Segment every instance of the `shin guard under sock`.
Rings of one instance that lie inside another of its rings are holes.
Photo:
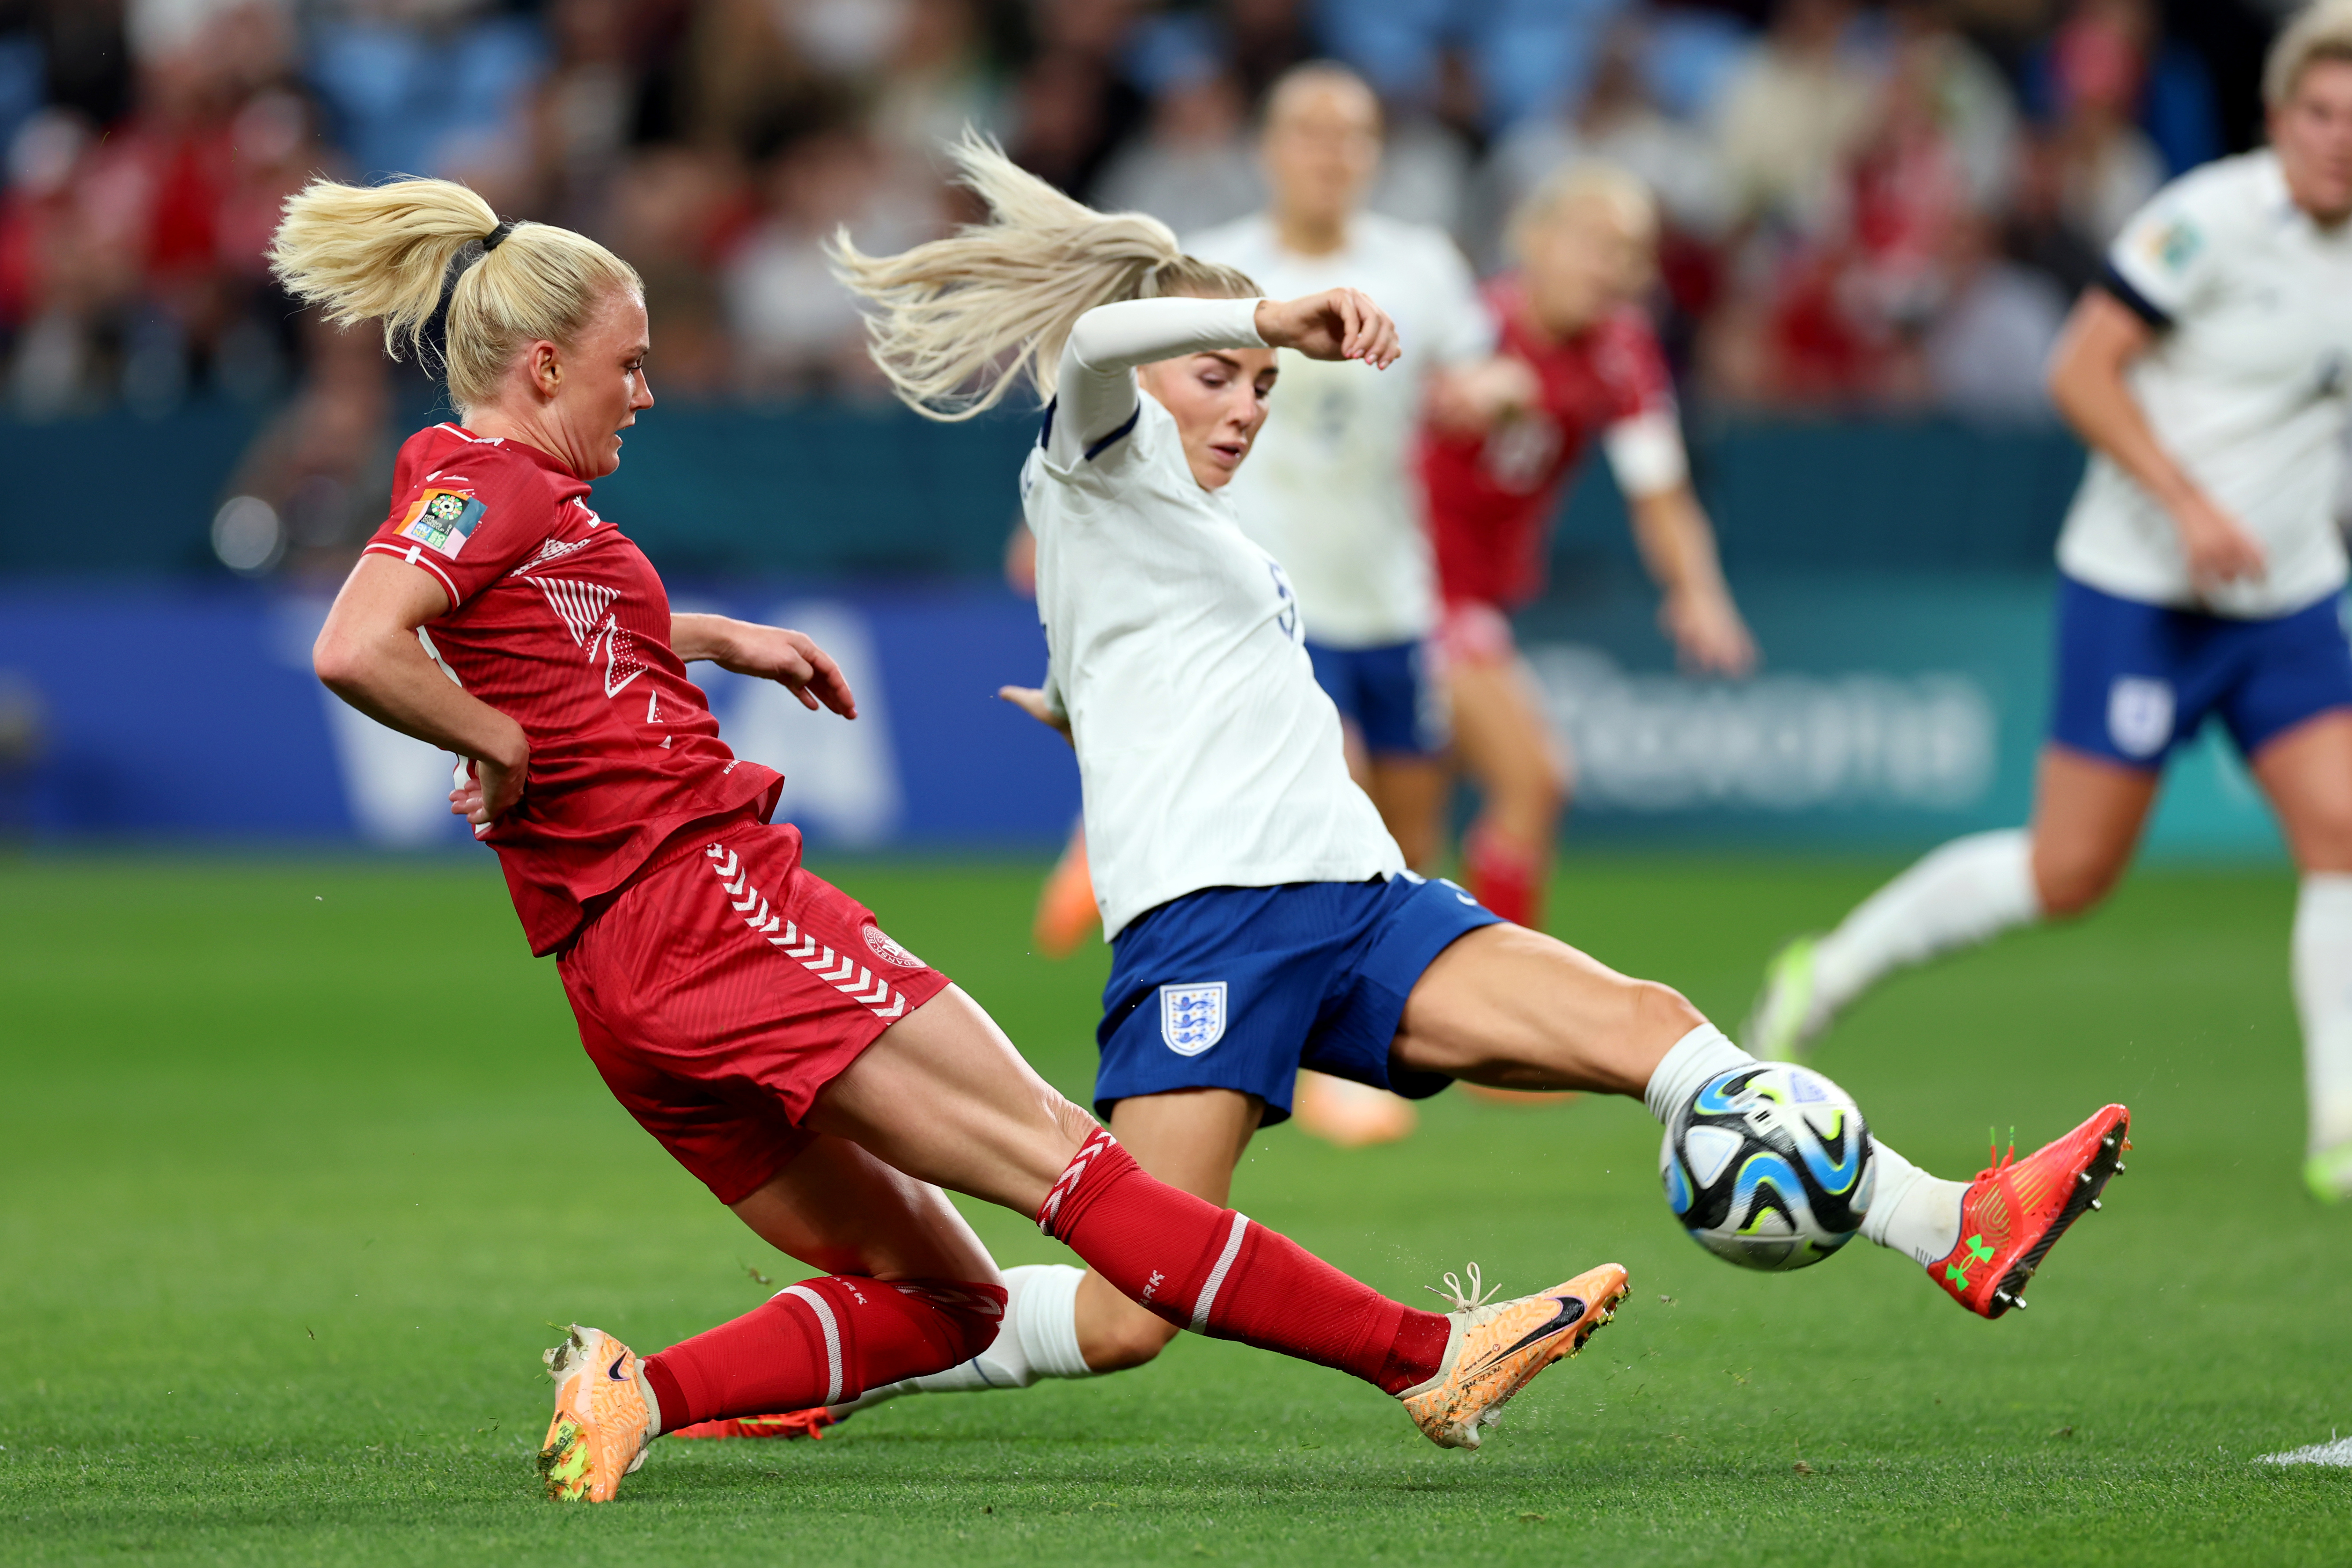
[[[1037,1217],[1041,1229],[1068,1245],[1115,1288],[1177,1327],[1269,1349],[1350,1373],[1392,1394],[1428,1379],[1442,1360],[1449,1325],[1443,1314],[1415,1312],[1356,1281],[1282,1235],[1149,1176],[1108,1133],[1097,1129],[1082,1145],[1047,1197]]]
[[[889,1281],[831,1275],[792,1285],[752,1312],[646,1359],[643,1365],[659,1402],[664,1431],[714,1418],[794,1410],[852,1400],[867,1387],[942,1370],[979,1354],[994,1339],[1006,1296],[1001,1286],[947,1281]]]

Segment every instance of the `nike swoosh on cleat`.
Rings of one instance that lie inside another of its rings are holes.
[[[628,1358],[628,1354],[625,1352],[613,1362],[608,1371],[609,1377],[614,1382],[627,1382],[630,1378],[624,1369]]]
[[[1474,1375],[1525,1349],[1575,1325],[1585,1314],[1588,1305],[1579,1298],[1571,1297],[1555,1298],[1556,1313],[1553,1318],[1531,1331],[1509,1346],[1492,1354],[1473,1371]]]

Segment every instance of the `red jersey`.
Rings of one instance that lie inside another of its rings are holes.
[[[1544,586],[1546,545],[1563,485],[1593,434],[1638,417],[1675,413],[1671,377],[1654,334],[1639,310],[1625,308],[1570,339],[1550,341],[1531,326],[1517,280],[1505,277],[1482,291],[1498,324],[1497,352],[1521,359],[1538,374],[1541,389],[1538,403],[1479,436],[1423,432],[1422,464],[1441,591],[1447,603],[1472,601],[1515,608],[1533,599]]]
[[[773,810],[783,779],[771,768],[738,760],[719,737],[719,724],[670,647],[670,610],[664,585],[642,551],[586,504],[590,486],[545,453],[444,423],[414,434],[399,452],[391,516],[365,547],[430,571],[448,594],[452,608],[420,630],[420,640],[458,685],[521,725],[532,747],[526,787],[520,801],[479,834],[496,850],[532,951],[542,955],[566,944],[586,918],[586,905],[618,890],[667,840],[689,825],[753,808],[762,821]]]

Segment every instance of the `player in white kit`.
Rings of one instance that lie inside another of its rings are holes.
[[[1397,323],[1402,353],[1397,369],[1378,378],[1283,351],[1284,418],[1269,423],[1228,493],[1244,531],[1283,562],[1299,599],[1309,660],[1343,720],[1350,766],[1412,868],[1429,872],[1441,855],[1452,737],[1445,683],[1435,659],[1439,601],[1416,455],[1416,430],[1433,377],[1484,366],[1493,356],[1495,332],[1469,266],[1445,231],[1361,210],[1381,154],[1382,111],[1369,86],[1344,67],[1320,62],[1295,68],[1273,86],[1266,101],[1261,154],[1271,198],[1266,211],[1187,239],[1190,253],[1240,268],[1277,297],[1350,286],[1372,295]],[[1344,1145],[1390,1141],[1410,1134],[1417,1117],[1404,1101],[1339,1080],[1311,1076],[1299,1086],[1300,1127]]]
[[[1977,834],[1945,845],[1858,907],[1829,936],[1794,942],[1773,959],[1746,1042],[1764,1056],[1790,1055],[1886,973],[2030,922],[2080,914],[2103,899],[2128,863],[2170,755],[2213,716],[2223,722],[2277,814],[2302,877],[2291,951],[2310,1090],[2306,1182],[2323,1200],[2352,1197],[2352,664],[2340,606],[2347,562],[2331,509],[2352,398],[2352,0],[2330,0],[2302,14],[2275,43],[2264,76],[2271,147],[2196,170],[2163,189],[2114,243],[2104,281],[2080,302],[2053,363],[2053,396],[2094,454],[2061,538],[2055,696],[2031,829]]]
[[[1052,399],[1020,479],[1050,658],[1045,685],[1004,694],[1073,740],[1081,771],[1094,881],[1116,956],[1105,993],[1096,1103],[1120,1145],[1160,1179],[1221,1198],[1257,1128],[1285,1119],[1300,1065],[1423,1095],[1457,1078],[1507,1087],[1591,1090],[1639,1097],[1662,1120],[1751,1060],[1670,988],[1622,976],[1551,937],[1499,921],[1451,884],[1415,875],[1345,765],[1338,710],[1313,679],[1297,601],[1276,559],[1244,532],[1223,492],[1265,428],[1276,378],[1276,345],[1373,377],[1397,359],[1395,327],[1363,293],[1340,287],[1276,303],[1238,272],[1182,255],[1166,228],[1139,214],[1097,215],[969,140],[954,152],[993,219],[894,257],[866,258],[843,245],[844,277],[871,303],[873,355],[910,407],[950,419],[993,404],[1022,372]],[[2112,1105],[2035,1155],[1963,1182],[1936,1180],[1876,1142],[1876,1192],[1862,1233],[1909,1255],[1969,1311],[1999,1317],[2042,1254],[2116,1168],[2127,1113]],[[995,1345],[963,1367],[892,1391],[978,1389],[1121,1369],[1156,1357],[1174,1329],[1075,1270],[1047,1268],[1016,1292]]]

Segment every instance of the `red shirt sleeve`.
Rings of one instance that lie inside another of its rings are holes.
[[[444,586],[453,610],[510,570],[548,538],[554,525],[557,499],[542,468],[529,460],[481,441],[416,446],[435,434],[427,431],[403,451],[391,511],[364,550],[390,555],[430,572]]]
[[[1675,407],[1671,373],[1664,351],[1645,317],[1630,308],[1617,313],[1598,326],[1591,361],[1596,376],[1610,393],[1612,404],[1610,424],[1654,413],[1672,413]]]

